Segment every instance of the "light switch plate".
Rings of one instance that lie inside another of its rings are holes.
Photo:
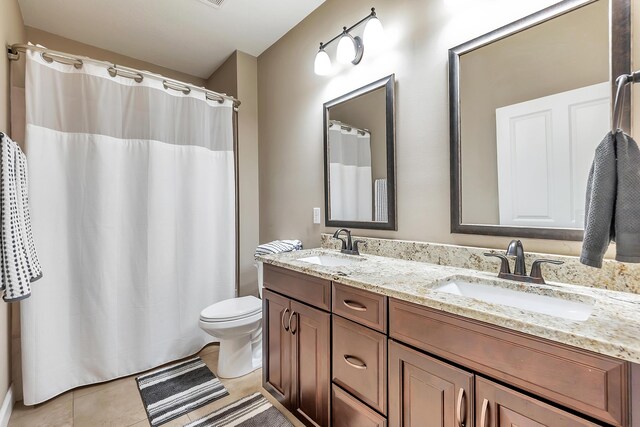
[[[313,210],[313,223],[316,224],[320,224],[321,222],[321,211],[319,207],[314,207]]]

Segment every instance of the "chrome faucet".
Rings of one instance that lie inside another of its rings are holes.
[[[531,273],[527,277],[525,261],[525,253],[521,240],[513,239],[508,246],[505,255],[494,253],[486,253],[483,255],[490,257],[496,257],[501,259],[501,266],[498,277],[501,278],[530,283],[545,284],[540,265],[544,263],[559,265],[564,263],[561,261],[546,259],[539,259],[534,261],[531,268]],[[514,273],[510,272],[509,257],[515,257]]]
[[[333,234],[333,238],[342,241],[341,253],[353,255],[360,255],[358,245],[360,243],[367,243],[363,240],[356,240],[352,241],[351,231],[344,228],[339,229]],[[340,237],[340,233],[346,233],[346,240]]]
[[[514,239],[509,244],[506,251],[506,256],[515,257],[514,273],[515,275],[526,276],[526,269],[524,253],[524,249],[521,241]]]

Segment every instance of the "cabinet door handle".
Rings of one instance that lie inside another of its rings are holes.
[[[296,331],[297,333],[298,321],[298,313],[294,311],[293,310],[289,318],[288,325],[292,334],[295,335]],[[293,329],[293,327],[291,327],[292,320],[295,315],[296,321],[296,329]]]
[[[360,303],[350,300],[343,300],[343,304],[347,307],[353,310],[363,312],[367,311],[367,307],[364,305]]]
[[[285,324],[285,319],[286,315],[289,311],[289,308],[285,308],[282,315],[281,322],[282,326],[285,331],[289,331],[289,327],[286,325]]]
[[[486,398],[483,401],[481,412],[480,427],[486,427],[487,419],[487,413],[489,409],[489,402]]]
[[[460,388],[458,395],[457,400],[456,420],[458,427],[464,427],[466,418],[466,404],[463,405],[463,401],[465,400],[465,392],[464,388]]]
[[[343,355],[344,359],[347,364],[354,368],[362,370],[366,370],[367,369],[367,365],[360,359],[356,357],[348,355]]]

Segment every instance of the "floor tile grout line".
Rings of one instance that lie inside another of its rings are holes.
[[[96,384],[86,388],[95,388],[94,390],[88,391],[81,395],[77,395],[79,390],[69,390],[67,398],[72,401],[67,403],[70,407],[70,414],[66,417],[65,422],[70,422],[71,426],[80,425],[78,422],[79,413],[76,407],[76,399],[81,399],[85,397],[92,396],[96,393],[100,393],[108,391],[115,387],[129,383],[135,383],[136,374],[130,376],[117,379],[103,383]],[[15,420],[25,417],[39,416],[42,411],[46,416],[49,410],[41,411],[46,404],[63,401],[66,393],[51,399],[44,404],[30,407],[25,407],[18,417],[11,417]],[[216,354],[220,350],[214,346],[205,354],[195,354],[192,356],[201,356],[211,371],[215,373],[217,364],[217,359]],[[141,418],[128,426],[129,427],[149,420],[144,410],[144,406],[141,401],[142,409]],[[184,414],[186,419],[189,422],[202,418],[202,415],[198,415],[193,412]],[[235,382],[224,380],[219,378],[228,391],[230,387],[234,388]],[[222,398],[219,403],[229,399]]]

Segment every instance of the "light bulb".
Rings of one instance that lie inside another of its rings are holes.
[[[339,41],[336,54],[338,62],[344,64],[348,64],[352,62],[355,58],[356,54],[356,49],[355,42],[349,34],[345,32]]]
[[[331,72],[332,66],[330,58],[328,54],[323,50],[325,49],[320,49],[317,54],[315,58],[314,65],[314,71],[316,75],[322,76],[327,75]]]
[[[363,41],[368,51],[376,51],[380,49],[384,44],[385,39],[384,36],[384,30],[382,25],[380,21],[377,17],[373,16],[368,20],[364,30],[363,37]]]

